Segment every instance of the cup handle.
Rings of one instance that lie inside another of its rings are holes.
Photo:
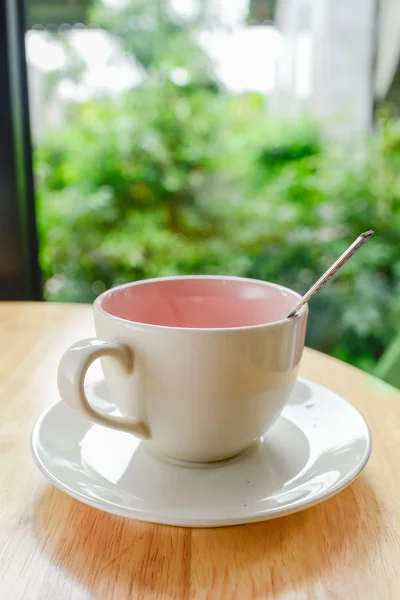
[[[148,425],[139,419],[107,415],[97,411],[90,405],[85,394],[84,381],[89,366],[97,359],[104,356],[113,357],[119,364],[126,375],[133,373],[134,367],[134,359],[131,350],[120,342],[106,342],[92,337],[75,343],[64,353],[58,368],[58,387],[61,398],[65,404],[75,411],[79,412],[92,422],[130,433],[143,439],[150,439],[150,433]]]

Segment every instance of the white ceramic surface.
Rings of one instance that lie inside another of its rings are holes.
[[[153,455],[150,442],[142,441],[130,434],[90,423],[61,403],[56,404],[43,413],[35,425],[32,436],[32,452],[38,467],[53,484],[71,496],[87,504],[114,514],[147,521],[180,526],[211,527],[260,521],[295,512],[311,506],[340,491],[356,477],[368,460],[371,449],[371,439],[368,427],[363,418],[353,406],[333,392],[312,382],[300,379],[296,383],[294,391],[280,418],[264,437],[237,457],[219,463],[187,466]],[[106,414],[114,414],[104,379],[89,385],[87,392],[91,403]]]
[[[304,345],[308,310],[306,306],[291,319],[284,318],[301,297],[295,292],[271,283],[233,277],[192,276],[149,280],[118,287],[101,295],[94,303],[94,311],[97,339],[83,340],[73,345],[63,356],[58,371],[58,384],[61,397],[68,406],[84,415],[92,422],[133,433],[139,437],[152,440],[155,447],[167,456],[186,461],[204,462],[224,459],[235,455],[248,447],[276,421],[294,386]],[[105,377],[113,399],[122,414],[118,417],[106,415],[90,405],[85,397],[84,380],[88,366],[100,356]]]

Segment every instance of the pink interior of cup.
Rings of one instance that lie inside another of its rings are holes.
[[[278,321],[286,317],[300,298],[297,294],[289,290],[268,283],[242,279],[216,278],[188,278],[168,279],[136,283],[112,290],[104,294],[100,300],[100,306],[107,313],[126,320],[161,326],[184,328],[228,328],[258,325]]]

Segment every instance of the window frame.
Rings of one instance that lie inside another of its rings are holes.
[[[36,220],[32,149],[29,114],[27,71],[25,49],[25,0],[4,0],[0,5],[0,88],[3,92],[0,96],[0,300],[42,300],[42,287],[39,263],[39,251]]]

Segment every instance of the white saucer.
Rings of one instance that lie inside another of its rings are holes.
[[[364,419],[352,405],[328,389],[306,380],[298,380],[291,399],[279,420],[267,434],[249,450],[228,461],[190,468],[157,457],[150,452],[150,445],[130,435],[89,423],[61,403],[52,406],[41,415],[34,428],[32,436],[32,452],[39,469],[56,486],[69,495],[85,503],[116,515],[171,525],[201,527],[223,526],[264,520],[299,511],[332,496],[353,481],[367,462],[371,449],[370,432]],[[86,387],[90,402],[105,412],[113,412],[104,380]]]

